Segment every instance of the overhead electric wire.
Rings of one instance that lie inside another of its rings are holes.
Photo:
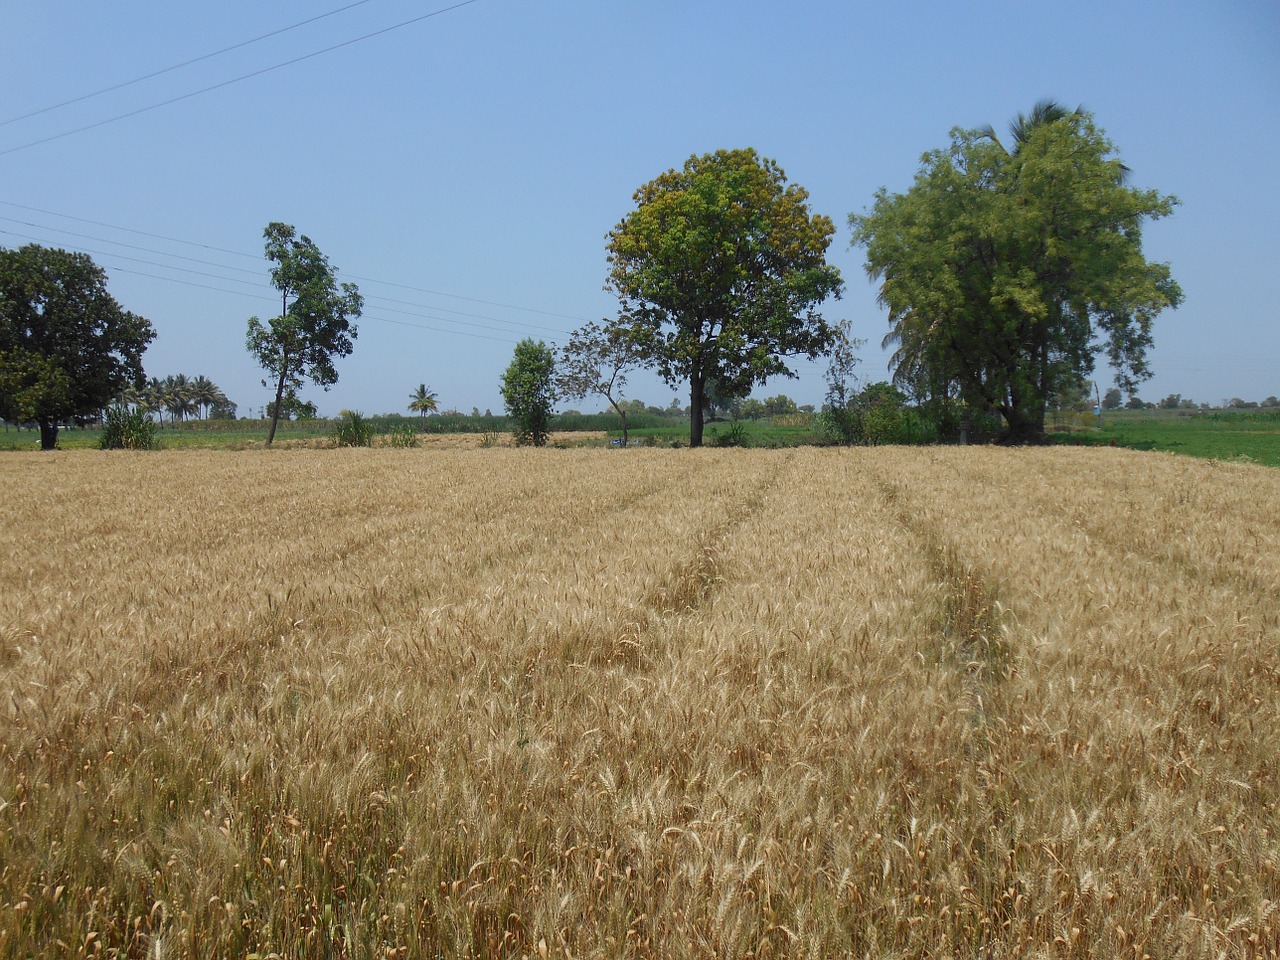
[[[244,291],[236,291],[182,279],[153,274],[105,263],[105,268],[116,272],[145,277],[223,293],[275,302],[276,298],[265,294],[257,294]],[[370,320],[434,332],[504,343],[517,343],[517,341],[488,335],[436,327],[367,314],[362,314],[361,319]]]
[[[234,267],[180,254],[161,251],[151,248],[55,227],[7,217],[0,217],[0,221],[18,224],[40,230],[44,230],[122,247],[212,266],[260,275],[260,270],[255,270],[245,267]]]
[[[251,259],[260,262],[263,258],[261,254],[251,254],[244,252],[122,226],[82,217],[60,213],[0,199],[0,204],[47,215],[133,234]],[[350,274],[345,275],[351,279],[369,283],[374,283],[489,306],[493,306],[583,323],[587,322],[586,318],[512,304],[488,300],[390,281]],[[74,233],[60,228],[46,227],[59,232]],[[450,312],[462,312],[439,307]]]
[[[365,282],[377,283],[423,293],[448,297],[489,306],[494,306],[580,322],[587,322],[586,318],[505,303],[476,298],[420,287],[395,282],[364,277],[352,274],[347,274],[353,279]]]
[[[60,218],[107,228],[163,240],[253,259],[261,261],[262,254],[250,254],[240,251],[223,248],[183,239],[121,226],[87,218],[47,210],[0,199],[0,204]]]
[[[357,0],[339,8],[264,34],[141,76],[109,86],[5,120],[0,122],[1,127],[97,97],[216,57],[307,25],[367,3],[372,0]]]
[[[131,256],[126,254],[78,245],[81,252],[101,256],[118,258],[161,268],[196,274],[226,281],[257,285],[262,282],[262,270],[238,267],[164,251],[8,217],[0,217],[1,221],[72,236],[198,264],[253,275],[254,281],[220,275]],[[470,321],[485,320],[508,326],[565,335],[568,331],[543,325],[526,323],[485,315],[475,314],[435,305],[402,300],[364,292],[363,298],[425,310],[441,311],[472,319],[468,321],[398,310],[393,307],[384,308],[398,313],[508,333],[516,332]],[[41,237],[0,227],[0,234],[38,243],[46,241]]]
[[[191,274],[199,277],[243,284],[263,288],[263,279],[250,280],[216,274],[185,267],[162,263],[124,254],[81,247],[81,252],[111,259],[123,260],[161,269]],[[273,296],[226,289],[176,278],[153,274],[118,266],[104,261],[103,267],[116,271],[200,287],[225,293],[274,300]],[[514,335],[519,332],[490,325],[403,310],[392,307],[382,307],[381,309],[407,316]],[[512,343],[517,341],[470,333],[459,330],[431,327],[364,314],[368,318],[432,330]],[[40,238],[0,228],[0,234],[36,241]],[[431,306],[408,303],[404,304],[408,306],[418,306],[430,310]],[[499,323],[509,323],[497,318],[487,318]],[[209,266],[222,266],[217,264],[202,262]],[[387,299],[377,297],[371,299]]]
[[[254,78],[393,31],[460,8],[475,3],[479,0],[462,0],[454,4],[361,36],[279,63],[244,74],[194,91],[58,134],[0,151],[2,156],[54,141],[103,126],[223,88],[248,79]]]

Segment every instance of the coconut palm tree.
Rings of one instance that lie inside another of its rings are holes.
[[[1012,151],[1004,147],[992,126],[988,125],[978,130],[980,134],[994,142],[1011,155],[1016,155],[1029,140],[1036,128],[1062,120],[1082,117],[1084,113],[1082,106],[1073,111],[1050,99],[1043,99],[1034,105],[1029,115],[1020,113],[1010,124],[1010,133],[1013,145]]]
[[[200,416],[203,420],[208,417],[209,408],[217,402],[221,392],[215,383],[203,375],[198,375],[190,384],[190,398],[196,406]]]
[[[1012,150],[1007,149],[997,135],[993,127],[989,125],[979,129],[979,134],[995,143],[1010,156],[1016,156],[1030,140],[1035,130],[1046,125],[1065,120],[1073,121],[1083,119],[1086,115],[1083,105],[1071,110],[1051,99],[1046,98],[1037,102],[1029,114],[1019,113],[1010,124],[1009,131],[1013,145]],[[1118,182],[1125,183],[1131,170],[1126,165],[1118,164]]]
[[[154,412],[161,425],[163,424],[163,413],[167,406],[167,389],[164,382],[156,377],[151,377],[143,388],[140,406],[148,415]]]
[[[434,412],[439,408],[436,394],[425,384],[421,384],[411,396],[411,402],[408,407],[412,411],[420,412],[423,421],[428,413]]]
[[[144,403],[144,390],[139,388],[133,384],[129,384],[121,390],[118,399],[118,403],[132,409],[140,410]]]
[[[180,419],[185,420],[186,416],[196,412],[197,408],[192,396],[192,382],[183,374],[177,374],[165,378],[166,396],[165,406],[169,410],[171,417],[171,424]]]

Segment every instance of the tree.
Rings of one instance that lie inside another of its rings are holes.
[[[792,415],[798,412],[798,407],[793,399],[784,394],[778,394],[777,396],[765,398],[763,402],[767,416],[771,418]]]
[[[641,187],[633,196],[637,206],[607,236],[610,267],[607,285],[622,301],[618,321],[639,351],[669,385],[690,384],[691,446],[702,445],[706,384],[714,380],[721,398],[745,398],[753,387],[776,375],[795,376],[785,358],[819,356],[831,342],[832,330],[817,309],[829,297],[839,297],[843,287],[838,270],[826,262],[826,253],[835,229],[829,218],[809,213],[806,190],[791,184],[775,161],[759,157],[752,148],[690,157],[681,170],[670,170]]]
[[[287,391],[277,404],[276,400],[268,403],[266,412],[268,418],[290,420],[315,420],[318,416],[318,410],[315,404],[309,401],[303,401],[292,391]]]
[[[60,422],[96,415],[127,387],[143,383],[142,354],[155,335],[149,320],[125,310],[106,290],[106,273],[87,255],[30,244],[14,250],[0,249],[0,418],[39,424],[42,450],[55,449]]]
[[[1119,409],[1122,405],[1123,401],[1123,395],[1120,389],[1116,387],[1111,387],[1104,394],[1101,403],[1101,408],[1106,411]]]
[[[237,404],[227,398],[225,394],[219,391],[219,397],[209,409],[208,418],[216,420],[235,420],[237,416]]]
[[[203,375],[198,375],[190,382],[190,394],[192,402],[196,405],[198,413],[202,418],[207,419],[209,415],[209,410],[223,397],[222,392],[212,380]]]
[[[819,427],[839,443],[850,446],[862,438],[861,413],[856,404],[857,388],[855,369],[860,360],[856,352],[863,342],[853,337],[847,320],[837,325],[824,376],[827,386],[822,413],[819,420]]]
[[[166,377],[164,381],[165,387],[166,407],[170,412],[171,424],[175,424],[179,420],[185,420],[188,415],[196,413],[198,409],[194,394],[194,384],[182,373]]]
[[[163,426],[163,412],[167,406],[166,388],[163,381],[156,377],[150,377],[140,391],[140,404],[146,414],[155,413],[159,425]]]
[[[1128,172],[1090,115],[1045,102],[1015,124],[1015,148],[1008,152],[989,131],[952,130],[950,148],[928,152],[912,187],[905,195],[878,191],[870,214],[850,216],[854,244],[866,247],[867,272],[880,282],[880,301],[888,308],[895,383],[917,397],[953,396],[1001,414],[1006,442],[1036,442],[1043,438],[1047,399],[1066,382],[1090,375],[1097,355],[1104,352],[1116,372],[1116,384],[1130,392],[1150,375],[1146,361],[1154,317],[1164,308],[1177,306],[1183,297],[1166,264],[1147,263],[1141,251],[1141,224],[1170,214],[1177,199],[1125,186]]]
[[[632,407],[622,398],[622,390],[626,383],[628,370],[641,362],[636,345],[625,328],[615,325],[589,322],[570,335],[569,341],[561,348],[556,367],[556,392],[566,400],[582,399],[591,394],[603,396],[620,417],[624,448],[629,442],[627,414]]]
[[[706,378],[703,390],[703,402],[704,422],[726,418],[738,419],[742,402],[750,392],[750,384],[738,383],[722,380],[718,376],[712,375]]]
[[[411,396],[411,402],[407,408],[414,412],[419,412],[424,422],[428,413],[435,412],[438,408],[437,396],[426,384],[421,384]]]
[[[552,349],[543,342],[527,338],[517,343],[513,358],[502,378],[501,391],[508,415],[512,418],[516,443],[520,445],[544,446],[548,439],[555,394],[555,359]]]
[[[1056,381],[1051,388],[1047,398],[1047,404],[1059,413],[1068,412],[1085,412],[1091,407],[1094,386],[1088,380],[1077,376],[1065,376]]]
[[[336,282],[336,270],[307,236],[297,236],[293,226],[273,221],[265,228],[265,256],[275,264],[271,269],[271,282],[281,294],[282,313],[263,324],[256,316],[248,320],[247,349],[274,380],[274,397],[267,446],[273,442],[285,393],[295,393],[307,378],[327,390],[338,378],[333,360],[350,355],[358,331],[352,322],[361,315],[363,302],[355,284]],[[273,385],[264,378],[263,386]]]

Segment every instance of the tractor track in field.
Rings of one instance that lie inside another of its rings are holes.
[[[896,521],[915,545],[938,589],[935,614],[938,657],[960,673],[966,708],[975,726],[985,728],[994,701],[998,699],[1000,686],[1006,677],[1011,656],[1005,623],[1006,611],[997,598],[998,590],[985,573],[963,559],[956,547],[934,526],[912,510],[910,498],[904,486],[874,471],[873,480],[882,500]]]
[[[647,606],[662,616],[685,615],[698,611],[710,597],[717,587],[724,582],[727,565],[725,551],[726,545],[736,530],[758,518],[769,495],[781,482],[786,470],[793,462],[793,456],[784,454],[760,486],[752,492],[737,510],[713,524],[697,532],[695,547],[646,598]]]

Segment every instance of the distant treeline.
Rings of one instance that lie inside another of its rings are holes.
[[[457,411],[445,411],[425,417],[390,414],[365,415],[363,419],[375,434],[384,434],[408,426],[426,434],[509,432],[512,426],[506,415],[487,413],[468,414]],[[621,419],[614,413],[582,413],[572,411],[554,416],[553,430],[571,432],[612,431],[621,430]],[[270,423],[265,419],[241,419],[179,423],[173,428],[180,430],[246,432],[260,431]],[[634,429],[667,427],[679,423],[688,424],[685,416],[661,416],[650,413],[629,413],[628,426]],[[340,416],[336,418],[305,418],[286,421],[285,428],[292,434],[306,433],[327,434]]]

